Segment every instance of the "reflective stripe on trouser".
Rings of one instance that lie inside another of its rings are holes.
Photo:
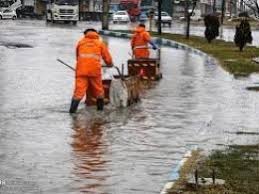
[[[77,77],[75,81],[75,85],[74,96],[73,94],[74,99],[79,99],[81,100],[84,96],[86,94],[87,90],[91,89],[91,91],[95,98],[102,98],[104,97],[104,93],[101,76],[97,77]]]
[[[140,46],[136,46],[133,48],[134,50],[139,49],[148,49],[147,45],[138,45]]]

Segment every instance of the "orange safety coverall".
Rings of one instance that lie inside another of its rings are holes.
[[[104,98],[104,92],[102,83],[101,72],[101,57],[108,66],[112,66],[112,59],[110,54],[106,46],[100,39],[98,33],[90,31],[90,32],[86,33],[84,37],[78,42],[76,49],[77,64],[76,65],[76,71],[75,88],[73,97],[74,99],[81,100],[90,86],[93,94],[95,98]]]
[[[148,48],[148,44],[151,40],[150,34],[146,31],[144,27],[137,27],[135,30],[135,32],[131,40],[131,45],[133,52],[133,56],[134,54],[135,58],[149,58],[149,53],[150,55]]]

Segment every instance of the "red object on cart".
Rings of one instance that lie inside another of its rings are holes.
[[[158,80],[162,78],[162,74],[160,71],[160,51],[158,48],[157,54],[157,58],[147,58],[129,59],[128,62],[128,72],[129,76],[134,76],[138,75],[141,79],[146,80]]]

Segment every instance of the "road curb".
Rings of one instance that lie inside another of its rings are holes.
[[[161,192],[159,193],[162,194],[168,194],[168,191],[173,188],[173,187],[175,183],[180,177],[180,171],[182,167],[186,162],[192,155],[192,151],[190,150],[188,150],[184,155],[182,158],[182,159],[172,171],[170,175],[169,179],[165,185],[164,186]]]

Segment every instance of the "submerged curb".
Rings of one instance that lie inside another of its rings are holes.
[[[177,41],[167,39],[163,38],[153,38],[154,42],[159,45],[162,46],[170,47],[176,49],[184,50],[197,55],[202,56],[200,57],[205,57],[207,61],[210,61],[210,63],[217,64],[217,60],[206,53],[198,49],[193,48],[185,44],[177,42]],[[132,36],[132,34],[128,33],[111,31],[107,30],[101,30],[98,32],[102,35],[109,36],[113,37],[130,39]]]
[[[181,169],[189,158],[192,156],[192,150],[191,152],[190,150],[186,152],[182,158],[182,159],[175,168],[174,167],[171,173],[170,177],[168,181],[164,186],[161,192],[159,193],[162,194],[167,194],[170,189],[172,189],[175,183],[180,177],[180,171]]]

